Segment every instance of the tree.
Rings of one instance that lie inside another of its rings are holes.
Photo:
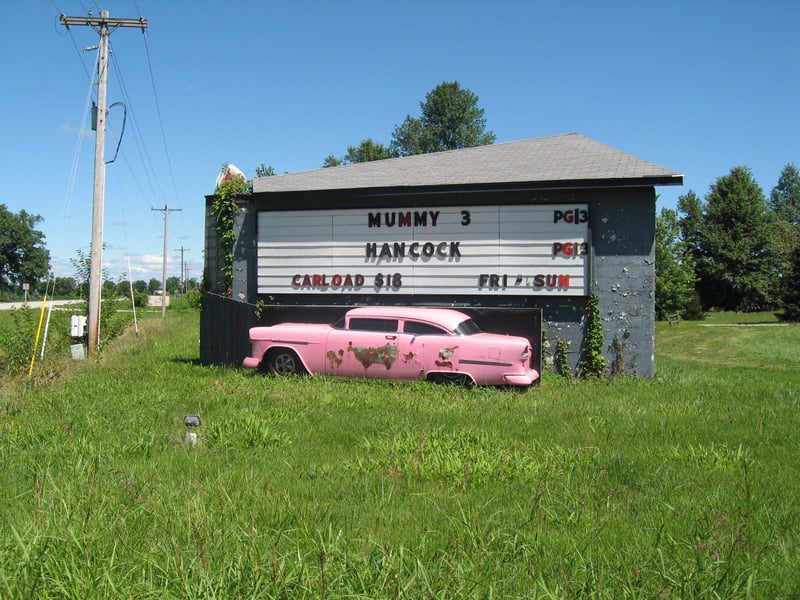
[[[105,279],[102,284],[102,297],[109,299],[114,299],[118,296],[117,289],[117,284],[110,279]]]
[[[115,292],[118,297],[130,297],[131,293],[131,289],[130,282],[122,277],[115,285]]]
[[[54,297],[63,298],[74,298],[77,293],[77,287],[75,278],[71,277],[55,277],[54,281],[53,292]]]
[[[155,278],[151,278],[148,283],[148,291],[152,296],[161,289],[161,281]]]
[[[167,277],[166,284],[167,293],[170,294],[176,293],[181,291],[181,282],[179,277],[175,276]]]
[[[686,246],[690,249],[695,265],[700,258],[700,232],[702,228],[702,201],[694,191],[690,190],[687,194],[683,195],[678,198],[677,206],[678,210],[683,215],[679,218],[680,234],[682,239]]]
[[[718,178],[711,187],[705,203],[699,237],[700,258],[698,262],[698,273],[700,277],[700,294],[705,307],[716,306],[729,310],[767,309],[777,305],[778,300],[776,296],[777,284],[776,275],[770,262],[769,241],[769,228],[770,220],[763,192],[747,167],[734,167],[728,175]]]
[[[797,227],[800,227],[800,173],[795,165],[791,164],[787,164],[783,169],[779,178],[778,184],[772,189],[769,202],[770,207],[779,219],[792,224]]]
[[[776,295],[780,300],[781,305],[785,300],[785,296],[791,292],[790,275],[793,269],[794,256],[800,245],[800,228],[778,218],[772,213],[772,223],[769,228],[768,239],[769,254],[771,263],[771,267],[777,281],[777,290]]]
[[[360,163],[396,157],[398,155],[382,144],[374,141],[370,137],[361,141],[358,146],[348,146],[347,153],[344,157],[338,158],[331,154],[324,159],[323,167],[327,167],[338,166],[347,164]]]
[[[787,275],[786,294],[783,296],[784,310],[780,317],[785,320],[800,321],[800,245],[795,250],[792,257],[791,268]]]
[[[262,162],[255,170],[256,177],[267,177],[276,175],[274,168],[270,165],[269,166]]]
[[[796,282],[793,276],[795,267],[793,264],[800,245],[800,174],[794,164],[787,164],[782,171],[777,184],[771,191],[769,203],[774,222],[770,229],[770,248],[774,263],[774,268],[778,275],[780,283],[780,294],[781,302],[788,305],[797,303],[794,293]]]
[[[398,156],[413,155],[492,144],[495,140],[495,135],[490,131],[485,131],[486,123],[483,109],[477,106],[478,98],[472,91],[462,89],[457,81],[441,83],[426,95],[425,101],[420,103],[421,115],[418,119],[408,115],[402,124],[394,129],[390,150]]]
[[[343,158],[337,158],[334,154],[330,154],[323,160],[323,168],[335,167],[343,164]]]
[[[81,249],[76,250],[77,258],[69,259],[76,271],[75,278],[78,284],[79,297],[84,298],[88,298],[89,292],[89,283],[91,271],[91,251],[87,254]],[[101,274],[104,282],[110,279],[108,270],[104,268]],[[102,293],[105,295],[105,291]]]
[[[0,204],[0,292],[7,291],[17,288],[23,283],[29,283],[32,290],[37,289],[40,282],[46,280],[49,270],[49,254],[44,244],[45,235],[35,227],[43,220],[41,216],[28,213],[22,209],[17,215],[8,210],[5,204]]]
[[[133,283],[133,288],[135,293],[142,293],[148,291],[148,283],[143,280],[135,280]]]
[[[680,236],[680,227],[677,212],[664,207],[656,220],[655,239],[656,269],[656,313],[658,318],[663,319],[669,314],[679,312],[685,317],[694,318],[698,317],[698,301],[695,285],[697,279],[694,260],[690,247]]]

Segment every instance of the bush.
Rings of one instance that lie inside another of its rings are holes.
[[[19,375],[28,370],[35,348],[37,355],[41,352],[42,344],[46,343],[46,357],[60,355],[66,356],[72,341],[69,335],[69,314],[61,311],[55,311],[51,313],[49,325],[43,319],[38,345],[36,345],[37,330],[39,326],[40,312],[29,307],[25,307],[4,312],[0,325],[0,373],[10,376]],[[48,332],[46,341],[44,337],[45,324]]]
[[[557,342],[555,360],[555,371],[560,376],[567,379],[571,379],[573,375],[568,358],[568,342],[560,337]]]
[[[134,306],[138,308],[142,308],[147,307],[148,299],[148,292],[134,292],[133,299]]]
[[[185,294],[186,301],[191,309],[196,310],[200,310],[202,305],[202,291],[198,288],[194,288]]]
[[[692,321],[701,320],[705,318],[699,295],[696,291],[687,302],[681,312],[681,318]]]
[[[196,288],[178,297],[172,297],[169,309],[178,311],[199,310],[201,309],[202,293],[200,289]]]

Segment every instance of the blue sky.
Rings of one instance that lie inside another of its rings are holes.
[[[161,278],[163,213],[152,208],[176,208],[169,216],[168,276],[180,275],[181,246],[189,277],[202,278],[204,203],[224,162],[236,164],[249,178],[263,161],[282,173],[319,168],[327,154],[344,155],[347,147],[369,137],[388,146],[393,129],[409,114],[417,117],[426,93],[442,82],[455,80],[478,95],[488,126],[502,142],[576,132],[684,174],[684,187],[659,187],[659,207],[674,207],[678,197],[691,189],[704,197],[712,183],[735,166],[748,166],[767,195],[787,163],[800,164],[800,35],[800,4],[796,0],[647,2],[414,0],[395,1],[113,0],[0,0],[4,29],[0,47],[0,165],[3,184],[0,201],[15,213],[22,209],[45,218],[41,224],[57,277],[75,275],[69,260],[88,250],[91,234],[94,135],[83,123],[96,54],[81,49],[97,44],[98,34],[84,26],[66,31],[57,18],[108,10],[113,17],[145,17],[150,24],[145,36],[138,29],[118,29],[111,35],[112,57],[108,102],[125,102],[129,114],[118,160],[107,167],[103,262],[112,279],[127,278],[129,260],[133,279]],[[106,143],[110,159],[123,112],[113,109]]]

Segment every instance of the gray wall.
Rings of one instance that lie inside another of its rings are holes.
[[[655,193],[653,188],[622,190],[594,191],[591,196],[590,217],[592,242],[591,289],[598,294],[600,314],[604,327],[606,345],[605,354],[609,368],[614,358],[620,358],[626,373],[649,377],[655,375],[654,354],[655,301],[655,257],[654,242],[655,220]],[[534,301],[535,305],[543,310],[544,328],[547,341],[546,350],[552,359],[558,338],[568,342],[570,363],[576,367],[580,357],[583,334],[583,321],[587,299],[560,298],[553,301]],[[622,356],[618,357],[612,348],[615,335],[619,336],[622,346]]]

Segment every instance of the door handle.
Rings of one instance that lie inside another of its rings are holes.
[[[386,334],[385,339],[390,340],[396,340],[397,338],[397,336],[395,335],[387,335]]]

